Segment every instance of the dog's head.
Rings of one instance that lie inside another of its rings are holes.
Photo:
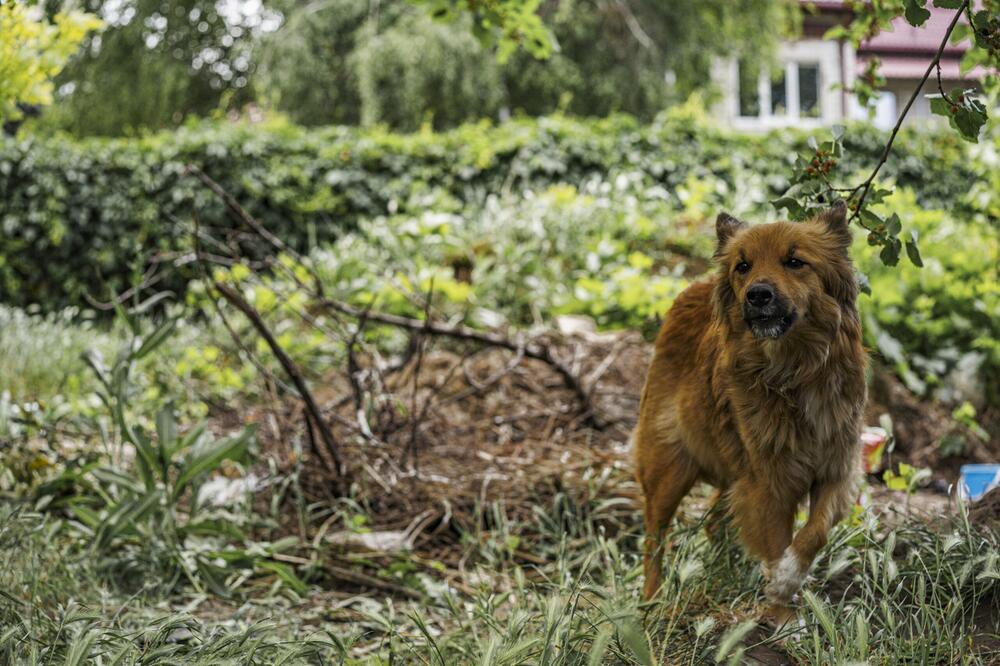
[[[716,311],[722,322],[733,330],[746,330],[756,339],[778,339],[800,328],[836,330],[843,309],[854,311],[857,291],[856,281],[847,252],[851,238],[846,219],[846,207],[841,203],[809,221],[801,223],[781,222],[750,226],[724,213],[719,215],[716,223],[718,242],[716,257],[720,270],[714,292]]]

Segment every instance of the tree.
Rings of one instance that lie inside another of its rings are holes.
[[[530,53],[517,52],[504,72],[510,107],[534,114],[547,113],[561,106],[576,114],[600,116],[620,110],[648,119],[673,102],[683,101],[695,90],[710,90],[712,60],[722,56],[737,56],[753,66],[771,58],[780,36],[798,29],[797,5],[780,0],[700,0],[696,2],[664,2],[660,0],[547,0],[539,13],[553,34],[557,46],[548,60],[535,60]]]
[[[23,116],[23,106],[46,105],[53,101],[53,79],[63,68],[89,32],[101,28],[102,22],[93,15],[78,11],[60,12],[48,21],[40,9],[16,2],[0,4],[0,98],[0,122],[16,121]]]
[[[399,129],[412,129],[430,117],[439,128],[483,116],[496,116],[501,108],[543,115],[561,108],[578,114],[598,116],[621,110],[648,119],[671,103],[711,87],[710,68],[715,57],[733,55],[755,63],[770,58],[779,36],[796,26],[797,6],[784,0],[700,0],[696,3],[653,0],[502,0],[420,0],[373,3],[366,0],[321,0],[311,3],[282,5],[284,25],[264,41],[261,88],[297,121],[309,123],[382,122]]]
[[[59,106],[55,123],[78,134],[119,134],[129,129],[162,127],[176,125],[189,115],[205,115],[232,98],[235,105],[251,98],[249,88],[253,64],[251,51],[257,32],[273,15],[265,9],[240,14],[238,3],[227,5],[209,0],[83,0],[86,8],[106,16],[108,25],[102,34],[90,38],[81,56],[66,69],[58,81],[72,90]]]

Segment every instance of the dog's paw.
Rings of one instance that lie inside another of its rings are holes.
[[[784,604],[776,603],[770,603],[760,610],[758,618],[758,625],[766,630],[770,636],[778,636],[792,633],[803,626],[803,622],[792,607]]]
[[[768,582],[765,588],[765,595],[772,603],[786,603],[791,600],[804,581],[808,571],[807,567],[801,565],[798,558],[793,549],[789,547],[785,551],[780,560],[768,567]]]

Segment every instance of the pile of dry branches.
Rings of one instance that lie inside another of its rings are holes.
[[[411,318],[330,299],[317,276],[307,282],[294,278],[297,289],[307,296],[302,318],[308,325],[319,313],[337,318],[338,329],[321,328],[347,351],[344,366],[310,378],[281,345],[263,317],[236,286],[212,279],[206,267],[202,274],[218,297],[244,316],[281,366],[280,377],[254,358],[254,340],[216,305],[236,345],[263,370],[270,383],[284,387],[281,400],[239,416],[261,422],[260,437],[268,453],[288,474],[294,470],[309,500],[348,497],[365,504],[381,529],[404,530],[411,541],[455,528],[468,529],[477,509],[498,498],[523,519],[535,501],[571,486],[576,493],[599,470],[629,467],[627,444],[648,359],[648,348],[637,333],[599,334],[587,329],[530,336],[516,332],[477,329],[435,318],[428,293],[422,318]],[[309,263],[250,216],[228,193],[195,167],[189,171],[214,192],[243,225],[236,235],[219,240],[207,230],[195,228],[195,264],[242,262],[260,271],[281,271],[297,275],[276,259],[281,253],[308,269]],[[409,336],[405,352],[389,359],[365,339],[366,329],[388,326]],[[295,457],[290,441],[308,441],[304,461]]]

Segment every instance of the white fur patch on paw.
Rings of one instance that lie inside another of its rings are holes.
[[[807,573],[807,568],[800,565],[799,560],[793,549],[789,547],[784,552],[780,560],[770,567],[769,581],[765,589],[765,594],[769,600],[776,602],[786,602],[790,600],[802,585]]]

